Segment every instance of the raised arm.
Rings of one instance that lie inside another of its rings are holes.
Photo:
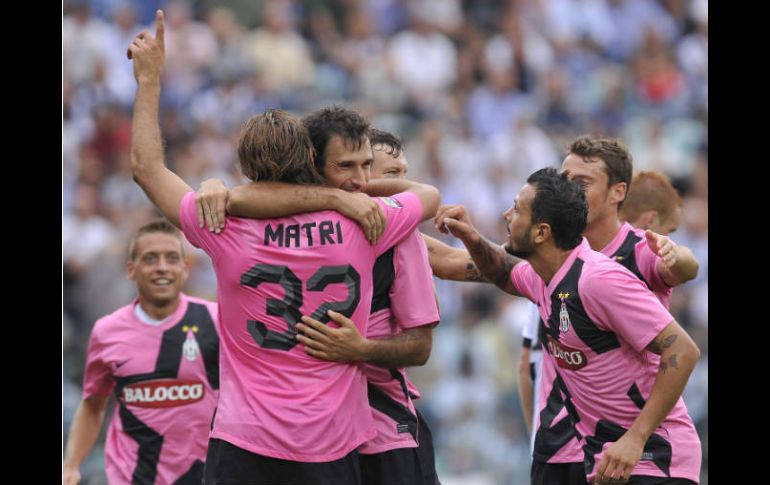
[[[164,28],[162,11],[158,10],[156,14],[156,33],[155,38],[146,31],[137,35],[128,49],[128,57],[133,60],[134,74],[138,85],[136,94],[132,124],[130,156],[133,178],[142,188],[150,199],[173,224],[180,229],[179,208],[183,195],[192,190],[184,181],[165,166],[163,149],[158,118],[162,71],[164,62]]]
[[[648,229],[645,233],[649,248],[661,258],[658,262],[657,266],[658,272],[665,283],[672,287],[677,286],[695,278],[698,275],[699,265],[692,251],[686,246],[678,245],[666,236],[658,234]]]
[[[106,404],[109,396],[103,395],[93,395],[83,400],[78,407],[71,426],[67,442],[66,452],[63,465],[63,485],[77,485],[81,479],[79,467],[91,451],[98,437],[101,426],[104,419]]]
[[[627,479],[640,459],[645,444],[655,430],[671,410],[681,395],[700,354],[698,347],[676,321],[672,321],[655,338],[648,346],[647,349],[661,356],[658,372],[648,399],[630,428],[622,437],[608,448],[597,470],[597,479],[604,477],[620,476]]]
[[[479,270],[472,258],[467,249],[455,248],[448,245],[439,240],[424,234],[421,234],[427,247],[430,266],[434,275],[441,279],[455,281],[480,282],[490,283]]]
[[[473,226],[465,208],[458,205],[446,205],[439,208],[435,220],[436,228],[443,233],[451,232],[454,236],[459,238],[464,244],[480,272],[485,278],[507,293],[519,296],[511,280],[511,272],[515,265],[523,261],[507,253],[503,247],[493,243],[483,237]]]

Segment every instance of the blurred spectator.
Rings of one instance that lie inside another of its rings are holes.
[[[261,74],[267,89],[284,94],[308,86],[313,83],[314,67],[307,42],[295,31],[295,20],[291,2],[284,0],[266,0],[264,4],[263,20],[264,26],[250,33],[243,42],[249,66]]]

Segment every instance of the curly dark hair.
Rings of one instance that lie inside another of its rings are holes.
[[[389,132],[375,128],[372,128],[371,133],[371,144],[374,149],[377,145],[383,148],[379,149],[390,155],[394,158],[398,158],[401,154],[403,149],[401,138]]]
[[[538,170],[529,176],[527,183],[533,186],[536,191],[531,210],[531,224],[546,223],[550,225],[556,247],[566,250],[571,250],[578,246],[582,240],[582,234],[587,224],[588,206],[582,186],[577,182],[568,180],[566,173],[560,173],[554,168],[550,167]]]
[[[315,166],[319,174],[323,174],[326,160],[326,155],[325,151],[329,141],[335,135],[340,136],[349,147],[358,150],[364,145],[371,135],[371,127],[369,121],[356,112],[352,110],[338,106],[334,106],[316,111],[304,117],[302,122],[309,134],[310,139],[316,152]]]

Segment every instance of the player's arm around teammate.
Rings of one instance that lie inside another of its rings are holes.
[[[213,178],[202,182],[196,194],[196,205],[200,227],[208,227],[211,232],[220,233],[225,227],[226,214],[261,219],[321,210],[335,210],[359,223],[370,242],[376,243],[385,228],[385,217],[382,207],[372,198],[360,193],[350,193],[337,188],[318,186],[302,186],[272,182],[261,182],[239,186],[229,190],[221,179]]]
[[[229,190],[220,179],[209,179],[202,184],[196,194],[196,203],[200,227],[207,225],[212,232],[220,232],[224,227],[225,214],[242,217],[259,219],[286,216],[305,212],[323,210],[335,210],[352,219],[360,224],[370,242],[375,244],[385,229],[385,219],[381,206],[374,201],[372,197],[392,195],[396,193],[409,191],[415,193],[421,201],[423,209],[421,220],[426,220],[434,216],[440,202],[440,196],[438,190],[429,185],[406,180],[382,180],[370,181],[365,193],[351,193],[334,187],[300,186],[275,182],[255,182],[235,187]]]
[[[348,362],[360,361],[389,368],[425,365],[430,355],[432,344],[432,328],[437,323],[421,326],[387,339],[367,339],[360,334],[351,320],[338,313],[329,311],[329,315],[333,321],[339,324],[339,328],[333,328],[307,316],[302,317],[302,323],[297,325],[298,334],[297,339],[305,345],[306,352],[310,355],[325,360]]]

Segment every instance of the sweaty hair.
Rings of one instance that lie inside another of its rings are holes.
[[[129,246],[129,260],[134,261],[137,257],[137,243],[140,237],[146,234],[155,233],[162,233],[170,235],[176,238],[180,241],[180,245],[182,257],[184,258],[184,245],[178,229],[166,219],[162,218],[156,218],[145,224],[139,228],[131,240]]]
[[[379,151],[382,151],[390,155],[394,158],[398,158],[401,154],[403,150],[402,140],[397,136],[389,132],[375,128],[372,128],[370,141],[373,148],[380,146]]]
[[[582,240],[582,234],[587,224],[588,206],[582,186],[577,182],[568,180],[566,173],[560,173],[554,168],[543,168],[530,175],[526,182],[534,187],[536,191],[531,210],[531,224],[544,223],[549,224],[556,246],[567,251],[579,245]]]
[[[242,128],[238,145],[238,157],[242,173],[252,181],[270,181],[303,184],[322,184],[322,179],[314,165],[315,153],[306,129],[298,119],[279,109],[270,109],[262,114],[254,116],[245,122]]]
[[[641,171],[634,175],[630,189],[627,194],[624,207],[620,214],[621,220],[634,221],[643,213],[652,210],[656,210],[661,222],[668,221],[675,213],[677,208],[682,206],[683,201],[678,193],[671,183],[667,176],[657,171]]]
[[[571,145],[568,152],[580,156],[588,163],[593,163],[588,159],[597,158],[603,160],[608,179],[608,187],[621,182],[626,182],[627,190],[630,188],[633,168],[632,167],[632,157],[626,145],[619,138],[598,138],[587,135],[582,135],[574,140]],[[623,201],[620,202],[619,208],[623,206]]]
[[[331,138],[335,135],[339,136],[347,146],[356,150],[360,149],[370,136],[371,129],[370,123],[357,112],[338,106],[334,106],[316,111],[304,117],[301,121],[307,130],[312,144],[316,153],[315,166],[318,173],[323,174],[326,160],[325,150]]]

